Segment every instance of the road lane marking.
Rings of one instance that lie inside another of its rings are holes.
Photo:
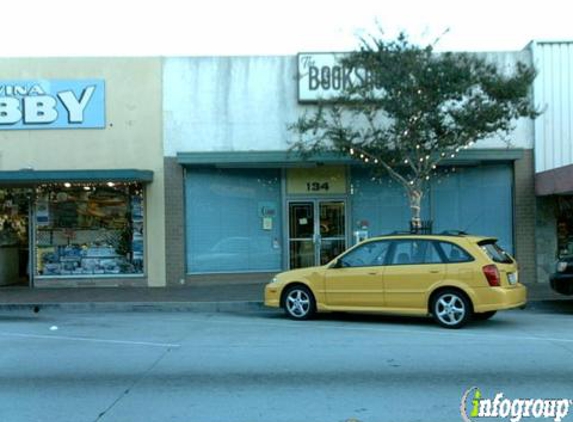
[[[20,338],[39,339],[55,340],[74,341],[79,341],[110,344],[129,345],[135,345],[166,348],[178,348],[182,346],[178,344],[139,341],[119,340],[103,339],[99,339],[80,337],[64,336],[46,335],[32,334],[16,333],[0,332],[0,336]]]

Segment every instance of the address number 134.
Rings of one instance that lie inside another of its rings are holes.
[[[329,190],[329,183],[327,182],[310,182],[306,184],[307,190],[308,191],[310,192],[327,191]]]

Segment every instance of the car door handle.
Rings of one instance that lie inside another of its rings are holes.
[[[368,272],[368,275],[378,275],[378,272]]]
[[[430,273],[438,273],[441,271],[439,270],[430,270]]]

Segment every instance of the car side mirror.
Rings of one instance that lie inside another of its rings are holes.
[[[333,268],[342,268],[347,266],[344,262],[342,258],[341,258],[337,260],[336,261],[332,267]]]

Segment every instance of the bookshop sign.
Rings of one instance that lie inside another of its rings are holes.
[[[370,72],[363,68],[346,66],[341,63],[341,59],[348,55],[348,53],[298,53],[298,99],[300,103],[309,103],[334,100],[348,93],[349,89],[361,87],[366,87],[376,95],[381,95],[381,75]]]

